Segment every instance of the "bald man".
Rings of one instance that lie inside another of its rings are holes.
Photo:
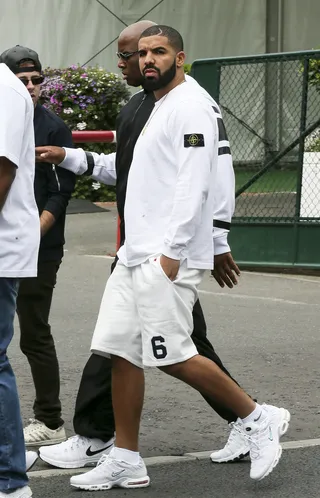
[[[111,362],[107,358],[93,354],[89,359],[84,369],[77,397],[74,419],[74,428],[77,435],[60,445],[40,447],[40,457],[49,464],[64,468],[75,468],[96,463],[102,454],[109,453],[113,445],[114,423],[111,393]],[[116,168],[117,205],[121,222],[120,227],[122,246],[125,238],[124,209],[127,181],[135,144],[153,109],[155,100],[153,93],[141,91],[134,95],[129,102],[121,111],[117,120],[117,153],[108,155],[91,153],[86,153],[80,149],[71,151],[67,149],[67,157],[64,149],[54,148],[39,148],[38,154],[48,155],[46,159],[78,174],[88,174],[103,183],[116,183],[113,174]],[[149,21],[141,21],[130,26],[123,30],[118,39],[118,65],[128,85],[135,87],[141,86],[143,79],[139,68],[138,41],[141,33],[147,28],[155,24]],[[233,209],[232,200],[226,213],[218,210],[215,214],[217,218],[214,232],[215,244],[215,278],[221,286],[225,284],[231,287],[236,283],[236,275],[239,271],[232,258],[227,241],[227,236]],[[205,399],[218,414],[232,425],[231,445],[227,444],[224,454],[218,453],[218,461],[226,461],[244,457],[249,451],[247,440],[236,425],[238,420],[235,414],[218,405],[216,401],[206,397]],[[206,325],[200,303],[198,299],[193,310],[194,330],[192,337],[199,353],[213,361],[226,373],[230,376],[206,336]],[[219,156],[222,181],[219,191],[221,205],[226,205],[225,198],[233,198],[234,192],[232,159],[229,148],[226,154]],[[199,85],[191,78],[187,78],[188,84]],[[218,108],[215,102],[206,94],[208,99]],[[225,184],[231,188],[231,192],[225,190]],[[224,181],[229,175],[230,181]],[[222,138],[226,142],[227,136]]]

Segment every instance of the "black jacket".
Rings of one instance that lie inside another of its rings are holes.
[[[49,211],[55,218],[55,223],[41,239],[39,254],[39,261],[60,261],[63,255],[64,236],[66,209],[70,198],[74,189],[76,176],[74,174],[62,168],[57,168],[46,163],[36,163],[35,172],[35,180],[34,184],[36,201],[40,216],[43,210]],[[39,104],[35,108],[34,118],[35,140],[36,146],[54,145],[58,146],[73,147],[72,136],[71,132],[62,120],[56,115]]]
[[[142,91],[134,95],[127,104],[121,110],[117,118],[116,124],[117,142],[116,163],[117,181],[116,186],[117,204],[120,221],[120,246],[125,242],[124,210],[127,184],[129,172],[133,156],[134,148],[139,136],[151,113],[154,106],[155,100],[153,92],[149,93]]]

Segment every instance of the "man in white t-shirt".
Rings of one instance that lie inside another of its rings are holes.
[[[183,40],[177,31],[167,26],[159,25],[148,28],[142,33],[139,43],[140,69],[145,78],[144,88],[154,91],[157,102],[136,143],[128,179],[125,208],[126,239],[118,252],[119,261],[106,285],[91,346],[93,353],[112,357],[112,395],[116,427],[115,446],[92,471],[71,478],[71,485],[83,489],[109,489],[115,486],[130,488],[147,487],[150,481],[145,465],[139,453],[138,444],[139,427],[144,395],[144,367],[156,367],[214,398],[222,405],[234,411],[248,436],[251,455],[251,478],[260,480],[270,473],[277,464],[281,455],[280,437],[288,430],[290,414],[286,409],[256,403],[214,363],[199,355],[190,337],[193,328],[192,310],[204,272],[213,266],[212,218],[219,146],[217,115],[210,102],[196,85],[185,85]]]
[[[0,433],[0,465],[1,469],[0,490],[0,498],[7,497],[9,492],[11,498],[28,498],[33,494],[27,484],[25,449],[21,417],[16,382],[7,354],[7,350],[13,335],[13,325],[16,308],[16,300],[20,278],[33,277],[37,275],[37,260],[40,237],[40,229],[38,212],[34,196],[34,149],[33,104],[30,96],[23,84],[19,81],[5,64],[0,63],[0,227],[0,360],[1,364],[0,375],[0,398],[1,410]]]

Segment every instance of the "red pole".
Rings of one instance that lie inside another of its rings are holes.
[[[72,136],[74,143],[116,143],[116,132],[114,131],[99,130],[91,131],[84,130],[82,131],[72,131]],[[120,219],[118,216],[117,221],[117,226],[116,247],[116,251],[118,251],[120,244]]]
[[[114,131],[99,130],[91,131],[83,130],[85,131],[72,131],[72,135],[74,143],[87,143],[85,142],[92,143],[116,143],[116,132]]]

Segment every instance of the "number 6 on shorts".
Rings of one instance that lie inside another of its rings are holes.
[[[165,346],[162,344],[166,341],[165,340],[162,336],[154,336],[151,340],[152,347],[154,356],[157,359],[164,359],[167,355],[167,350]]]

